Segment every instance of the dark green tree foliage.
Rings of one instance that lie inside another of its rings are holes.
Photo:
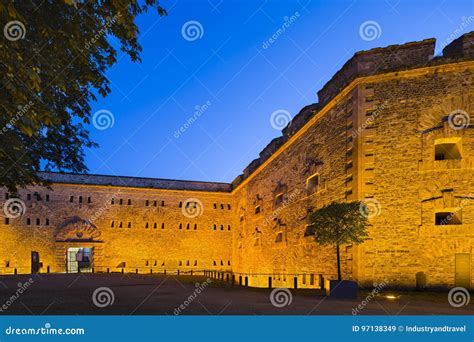
[[[314,235],[316,242],[321,245],[334,245],[336,248],[337,260],[338,280],[341,280],[340,259],[340,254],[339,249],[340,245],[351,243],[358,244],[362,243],[368,235],[366,229],[368,222],[367,215],[364,214],[363,208],[364,204],[358,201],[346,203],[340,203],[334,202],[319,209],[310,215],[310,219],[309,234]]]
[[[159,15],[166,15],[165,11],[156,0],[137,1],[113,0],[106,1],[40,0],[16,1],[0,0],[1,37],[0,44],[0,186],[5,186],[13,193],[19,187],[24,187],[30,184],[48,184],[37,175],[42,163],[46,169],[82,173],[87,171],[84,161],[84,148],[97,146],[89,138],[89,132],[82,126],[89,123],[92,116],[90,102],[96,100],[95,93],[105,97],[110,92],[109,83],[104,73],[117,61],[117,52],[114,46],[118,47],[135,62],[140,60],[141,47],[138,41],[138,29],[135,23],[136,16],[150,9],[157,10]],[[112,46],[107,39],[115,36],[119,43]]]

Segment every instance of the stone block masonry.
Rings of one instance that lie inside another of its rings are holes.
[[[51,189],[33,186],[18,193],[27,210],[17,218],[4,216],[0,225],[0,274],[27,273],[32,272],[32,251],[40,254],[40,272],[65,272],[68,268],[70,248],[90,248],[93,252],[94,272],[197,272],[206,271],[233,273],[237,282],[246,279],[249,286],[266,287],[270,282],[275,287],[320,287],[323,280],[336,277],[335,248],[318,246],[306,232],[309,213],[333,201],[364,200],[371,208],[369,238],[359,246],[346,245],[342,249],[343,278],[357,280],[364,286],[386,282],[388,287],[470,287],[473,281],[474,213],[474,54],[473,33],[468,33],[446,46],[442,56],[434,56],[435,39],[431,39],[356,53],[318,93],[319,102],[305,107],[283,131],[283,135],[273,140],[231,184],[95,175],[43,173],[52,183]],[[1,194],[4,203],[11,198],[4,190]]]

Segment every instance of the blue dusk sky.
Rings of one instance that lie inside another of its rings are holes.
[[[154,10],[139,17],[137,21],[140,30],[139,41],[143,48],[142,63],[133,63],[120,51],[118,61],[108,72],[112,93],[92,104],[98,123],[89,126],[91,137],[101,147],[86,150],[86,161],[91,173],[145,177],[230,182],[247,166],[272,139],[280,135],[281,126],[304,106],[317,102],[317,92],[356,51],[435,37],[437,41],[437,50],[459,34],[474,30],[474,0],[436,0],[322,1],[294,0],[263,1],[251,0],[162,0],[161,4],[168,10],[168,16],[160,18]],[[113,126],[104,129],[100,126],[105,110],[113,114]]]

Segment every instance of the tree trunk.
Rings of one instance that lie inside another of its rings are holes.
[[[340,258],[340,253],[339,244],[336,244],[337,261],[338,280],[339,281],[343,280],[342,279],[341,275]]]

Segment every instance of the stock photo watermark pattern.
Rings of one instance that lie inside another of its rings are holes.
[[[375,21],[371,20],[362,23],[359,28],[359,34],[362,39],[366,41],[371,41],[379,39],[382,34],[382,29],[379,23]]]
[[[291,124],[292,117],[288,110],[282,109],[278,109],[273,112],[270,116],[270,123],[273,128],[277,130],[281,130]]]
[[[177,316],[181,314],[187,309],[189,305],[195,301],[212,282],[212,279],[208,278],[206,280],[201,283],[197,283],[196,282],[194,291],[189,296],[185,301],[173,310],[173,315]]]
[[[190,198],[185,200],[182,204],[182,213],[185,217],[190,218],[195,218],[202,215],[204,212],[204,206],[201,200],[200,200],[196,198]]]
[[[459,130],[468,128],[470,124],[470,118],[469,114],[465,111],[458,109],[449,114],[448,118],[448,122],[450,127],[455,130]]]
[[[251,2],[234,3],[217,0],[187,5],[149,1],[131,3],[66,1],[49,13],[41,1],[31,3],[12,2],[4,13],[2,54],[4,113],[0,133],[4,179],[0,271],[0,313],[5,314],[0,339],[14,335],[87,335],[91,342],[99,331],[112,340],[139,340],[144,331],[165,341],[177,337],[191,341],[197,331],[211,332],[209,339],[228,336],[238,340],[260,335],[271,341],[314,338],[315,328],[322,339],[348,341],[366,337],[406,340],[416,334],[455,341],[466,329],[462,316],[471,314],[473,193],[472,182],[473,130],[474,32],[468,32],[474,20],[468,9],[446,4],[423,5],[415,17],[407,4],[386,2],[375,5],[350,1],[323,6],[310,1]],[[91,314],[100,329],[63,323],[53,316],[68,318]],[[287,329],[277,329],[272,315],[317,316],[302,320],[286,318]],[[182,325],[183,317],[164,323],[163,316],[206,315]],[[10,314],[40,319],[37,324],[7,320]],[[230,317],[217,325],[211,319],[220,314]],[[336,315],[334,327],[323,320]],[[423,314],[425,321],[406,316]]]
[[[300,14],[297,10],[293,15],[284,17],[284,21],[280,28],[279,28],[273,33],[271,37],[261,44],[263,49],[267,49],[278,40],[278,38],[284,34],[296,20],[300,17]]]
[[[276,288],[271,291],[270,296],[270,301],[273,306],[277,308],[283,308],[283,307],[291,305],[291,304],[293,300],[293,296],[290,289],[286,288]]]
[[[455,308],[459,308],[465,306],[467,306],[470,302],[470,295],[469,291],[465,288],[461,287],[455,287],[450,290],[448,294],[448,301],[451,306]]]
[[[186,40],[190,42],[193,42],[199,40],[203,37],[204,33],[204,29],[202,25],[199,21],[193,20],[192,20],[183,24],[181,31],[182,37]]]
[[[111,288],[107,287],[102,287],[95,289],[92,295],[92,300],[93,304],[99,308],[104,308],[113,305],[115,301],[115,294]]]
[[[15,20],[16,21],[11,21],[7,23],[4,27],[3,34],[4,32],[4,37],[8,40],[14,42],[25,38],[26,34],[26,30],[25,26],[21,21]]]
[[[195,106],[195,110],[192,116],[188,118],[188,120],[174,132],[174,138],[179,139],[205,112],[209,109],[212,104],[212,103],[209,99],[205,104],[201,105],[197,105]]]
[[[382,207],[379,201],[374,198],[367,198],[363,200],[362,200],[359,207],[360,214],[365,217],[369,219],[372,219],[380,215],[382,211]]]
[[[23,283],[19,283],[17,284],[18,288],[16,289],[15,293],[8,298],[5,303],[3,303],[0,307],[0,313],[6,312],[11,305],[20,298],[23,293],[34,283],[34,279],[30,278],[28,280]]]
[[[3,210],[6,217],[14,219],[23,216],[26,212],[26,205],[24,201],[18,198],[11,198],[7,200],[6,200],[3,207]]]
[[[92,121],[94,127],[99,130],[105,130],[113,127],[115,122],[115,118],[113,114],[113,113],[108,110],[104,109],[100,109],[102,110],[97,111],[93,114]]]

